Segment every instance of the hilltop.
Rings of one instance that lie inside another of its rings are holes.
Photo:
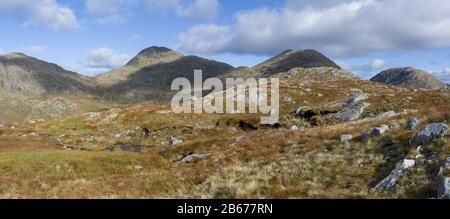
[[[389,69],[382,72],[377,75],[369,80],[376,82],[384,83],[386,84],[404,87],[417,89],[421,88],[426,89],[440,89],[445,88],[448,86],[439,80],[431,74],[419,69],[415,69],[411,67],[406,67],[404,68],[399,68]]]

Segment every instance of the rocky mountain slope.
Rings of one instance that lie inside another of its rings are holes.
[[[100,88],[99,91],[100,95],[108,99],[128,103],[136,103],[148,101],[155,102],[168,102],[174,94],[171,90],[171,84],[174,79],[181,77],[189,79],[193,83],[194,70],[203,69],[203,80],[212,77],[217,77],[226,73],[234,68],[230,65],[224,63],[206,59],[196,56],[180,56],[172,54],[174,52],[169,52],[174,60],[170,61],[166,60],[159,62],[150,61],[150,66],[146,58],[137,56],[129,63],[136,63],[133,60],[141,60],[142,66],[140,63],[141,68],[132,67],[132,71],[127,72],[127,76],[125,80],[121,79],[116,81],[116,83]],[[116,71],[97,77],[98,82],[106,79],[111,73],[111,77],[115,77]],[[123,68],[130,69],[126,66]]]
[[[440,89],[448,87],[433,75],[422,70],[411,68],[413,67],[406,67],[404,68],[396,68],[387,70],[380,73],[371,79],[369,80],[376,82],[384,83],[386,84],[416,89],[420,88],[427,89]]]
[[[262,75],[267,76],[287,71],[293,68],[302,67],[302,68],[323,67],[331,67],[339,69],[341,68],[338,65],[328,58],[316,50],[307,49],[305,50],[288,50],[281,53],[276,56],[257,65],[253,67],[254,70],[261,73]]]
[[[65,70],[57,65],[33,58],[20,53],[12,53],[0,57],[0,88],[7,92],[28,96],[34,96],[66,93],[89,92],[95,84],[93,80],[87,77]]]

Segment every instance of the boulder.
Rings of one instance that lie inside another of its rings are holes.
[[[450,157],[448,157],[444,162],[442,166],[441,166],[439,171],[438,176],[441,177],[445,174],[450,170]]]
[[[406,170],[411,167],[412,167],[416,164],[414,160],[408,159],[404,159],[397,163],[395,169],[391,171],[391,173],[385,178],[376,185],[371,191],[375,191],[381,189],[389,189],[393,188],[399,179],[406,174]]]
[[[411,118],[407,121],[406,125],[406,129],[409,130],[413,130],[418,127],[421,123],[421,119],[420,121],[419,119],[414,117],[415,118]]]
[[[169,145],[170,147],[178,145],[183,143],[183,141],[172,136],[170,136],[169,141]]]
[[[289,130],[291,131],[295,131],[299,129],[297,125],[292,125]]]
[[[438,198],[441,199],[450,199],[450,178],[445,178],[441,180],[438,187]]]
[[[332,120],[338,120],[343,122],[356,120],[360,118],[364,111],[369,105],[370,104],[364,103],[358,103],[351,106],[345,108],[341,111],[336,113],[331,113],[324,116],[325,119]]]
[[[385,125],[382,125],[382,126],[374,128],[371,133],[371,137],[378,137],[380,136],[389,130],[389,126]]]
[[[411,144],[416,145],[426,145],[433,141],[434,139],[444,137],[448,132],[448,125],[443,123],[432,123],[434,124],[430,124],[415,135],[411,140]]]
[[[351,135],[342,135],[340,138],[341,143],[344,143],[349,141],[352,140],[353,136]]]
[[[349,99],[347,100],[346,104],[349,105],[353,105],[360,102],[365,100],[368,99],[368,95],[365,93],[362,92],[353,96]]]
[[[186,163],[193,162],[194,160],[206,158],[210,157],[210,154],[193,154],[189,155],[182,159],[182,162],[188,162]]]
[[[365,132],[360,135],[354,138],[353,140],[361,143],[368,143],[370,141],[370,137],[371,137],[369,133]]]
[[[393,111],[390,111],[382,113],[377,116],[379,118],[387,118],[392,117],[398,115]]]

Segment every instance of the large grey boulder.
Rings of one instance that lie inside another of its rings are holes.
[[[441,199],[450,199],[450,178],[445,178],[441,180],[438,187],[438,198]]]
[[[421,123],[421,120],[417,118],[413,117],[415,118],[411,118],[407,121],[406,128],[408,130],[413,130],[418,127]]]
[[[324,118],[330,120],[338,120],[343,122],[356,120],[360,118],[364,111],[369,105],[368,103],[358,103],[351,106],[344,108],[342,111],[325,115]]]
[[[377,116],[379,118],[387,118],[392,117],[398,115],[393,111],[390,111],[382,113]]]
[[[443,123],[432,123],[434,124],[430,124],[415,135],[411,140],[411,144],[416,145],[426,145],[433,141],[434,139],[444,137],[448,132],[448,125]]]
[[[347,100],[346,104],[351,105],[353,105],[360,102],[365,100],[368,99],[368,95],[365,93],[361,92],[353,96],[349,99]]]
[[[406,174],[407,169],[412,167],[416,164],[414,160],[408,159],[404,159],[397,163],[395,169],[385,178],[376,185],[372,190],[372,191],[376,191],[380,189],[389,189],[393,188],[399,179]]]

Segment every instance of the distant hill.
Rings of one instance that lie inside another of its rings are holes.
[[[11,53],[0,57],[0,88],[7,92],[27,96],[34,96],[65,93],[90,92],[95,83],[92,79],[64,69],[57,65],[34,58],[21,53]]]
[[[328,67],[336,68],[341,69],[338,65],[324,55],[315,50],[307,49],[305,50],[289,50],[285,51],[274,57],[264,62],[253,67],[254,70],[261,73],[262,75],[267,76],[289,71],[291,69],[300,67],[303,68]]]
[[[438,89],[445,88],[448,86],[439,80],[433,75],[422,70],[411,68],[413,67],[407,67],[403,68],[397,68],[389,69],[380,73],[371,79],[370,80],[374,82],[384,83],[385,84],[418,89],[418,88],[429,89]]]

